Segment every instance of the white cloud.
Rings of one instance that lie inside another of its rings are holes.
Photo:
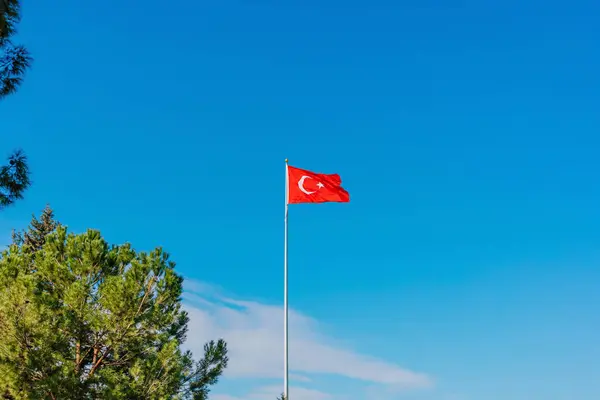
[[[228,395],[218,394],[213,394],[215,395],[211,395],[211,399],[214,400],[243,400],[239,397],[237,397]]]
[[[221,395],[219,394],[211,395],[211,400],[270,400],[268,399],[274,400],[281,394],[281,387],[275,386],[265,386],[252,391],[242,397],[238,397],[227,395]],[[290,397],[293,395],[294,400],[332,400],[334,396],[323,392],[300,387],[290,387]]]
[[[311,379],[308,377],[298,374],[290,374],[289,378],[290,378],[291,381],[298,382],[311,382]]]
[[[225,375],[229,378],[281,378],[283,373],[283,314],[282,307],[221,297],[218,290],[211,286],[196,282],[187,282],[184,298],[190,318],[189,331],[187,346],[196,354],[201,354],[203,344],[210,339],[223,338],[227,341],[230,355],[230,363]],[[330,374],[380,384],[404,388],[413,388],[430,386],[432,380],[426,375],[410,371],[390,362],[354,352],[334,345],[334,340],[319,333],[319,325],[317,321],[290,308],[290,369],[295,375],[291,376],[291,382],[308,381],[307,375],[318,374]],[[306,400],[320,400],[328,397],[315,397],[317,393],[312,393]],[[219,400],[227,400],[224,396]]]

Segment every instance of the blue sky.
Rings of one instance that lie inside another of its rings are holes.
[[[290,210],[290,302],[292,309],[292,400],[380,400],[552,400],[595,399],[600,391],[600,313],[600,186],[597,182],[600,169],[600,51],[600,4],[596,1],[295,1],[105,1],[83,6],[81,1],[50,2],[24,3],[20,37],[37,59],[20,92],[0,105],[2,153],[21,146],[30,157],[34,183],[25,200],[0,215],[0,237],[6,242],[12,227],[23,227],[48,201],[71,230],[100,229],[111,243],[131,242],[137,249],[165,246],[189,281],[186,301],[193,317],[190,348],[215,335],[223,335],[232,345],[231,370],[215,391],[215,400],[268,398],[280,389],[284,157],[297,167],[341,175],[353,201],[349,204],[297,205]]]

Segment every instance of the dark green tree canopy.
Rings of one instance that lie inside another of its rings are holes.
[[[0,0],[0,101],[17,90],[21,84],[25,73],[32,61],[30,54],[24,46],[15,44],[13,40],[17,30],[17,25],[21,19],[21,13],[20,0]],[[24,191],[30,186],[29,175],[26,157],[22,152],[17,151],[10,157],[6,166],[0,166],[0,210],[22,198]]]
[[[55,231],[60,224],[55,219],[53,209],[48,205],[46,205],[39,219],[34,214],[28,228],[28,229],[22,232],[13,232],[12,238],[14,244],[21,245],[28,247],[30,251],[37,251],[41,250],[46,241],[46,237]]]
[[[12,154],[8,160],[8,164],[4,166],[0,166],[0,210],[14,203],[15,201],[23,198],[23,194],[30,185],[29,170],[26,155],[20,150]]]
[[[158,248],[149,253],[137,252],[129,245],[109,245],[96,230],[77,235],[70,233],[53,219],[50,211],[28,231],[32,238],[35,230],[44,231],[44,226],[56,226],[55,231],[46,235],[42,247],[36,251],[24,243],[14,244],[0,256],[0,395],[7,399],[79,399],[152,400],[185,399],[206,400],[211,386],[215,384],[228,363],[226,343],[222,340],[212,341],[205,346],[203,358],[195,363],[191,353],[180,349],[186,338],[188,317],[181,304],[183,278],[174,271],[175,265],[164,251]]]
[[[13,39],[17,29],[16,28],[21,18],[20,0],[0,0],[0,100],[16,91],[22,82],[23,76],[33,60],[25,47],[14,43]]]

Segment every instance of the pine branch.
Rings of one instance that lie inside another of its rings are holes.
[[[16,26],[20,20],[20,5],[18,0],[0,0],[0,47],[2,43],[2,39],[12,36],[16,31]]]
[[[29,169],[26,155],[21,150],[17,150],[9,157],[7,165],[0,168],[0,210],[11,205],[17,200],[22,199],[25,191],[30,185]]]
[[[22,83],[26,71],[30,66],[33,60],[33,59],[27,49],[21,45],[15,46],[9,41],[5,41],[4,48],[4,53],[0,58],[0,100],[9,95],[15,93]]]
[[[13,229],[11,233],[12,242],[18,246],[21,246],[23,243],[23,237],[22,233],[18,232]]]
[[[16,34],[16,26],[21,21],[20,0],[0,0],[0,100],[13,93],[19,88],[22,83],[23,77],[33,60],[31,56],[24,46],[14,44],[10,39]]]

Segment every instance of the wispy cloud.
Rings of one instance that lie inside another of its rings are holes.
[[[281,392],[281,387],[277,386],[264,386],[256,389],[241,397],[226,395],[212,395],[211,399],[216,400],[255,400],[276,399]],[[296,400],[332,400],[334,396],[320,391],[308,389],[300,387],[292,387],[290,391]]]
[[[251,301],[245,301],[222,296],[213,286],[191,281],[187,283],[184,298],[190,317],[190,330],[187,345],[195,354],[200,354],[203,344],[208,340],[223,337],[228,343],[231,361],[226,373],[226,378],[280,378],[282,374],[283,355],[282,342],[283,333],[282,322],[282,307]],[[427,375],[411,371],[391,362],[368,356],[336,345],[334,339],[321,334],[317,321],[290,308],[290,370],[294,372],[293,382],[310,381],[309,377],[317,374],[334,375],[397,388],[417,388],[431,386],[431,380]],[[297,387],[296,391],[303,391],[304,395],[294,392],[295,398],[305,400],[324,400],[329,398],[327,394]],[[277,387],[265,387],[251,393],[243,399],[253,399],[266,390],[277,392],[281,389]],[[220,397],[219,400],[227,400],[227,397]]]

